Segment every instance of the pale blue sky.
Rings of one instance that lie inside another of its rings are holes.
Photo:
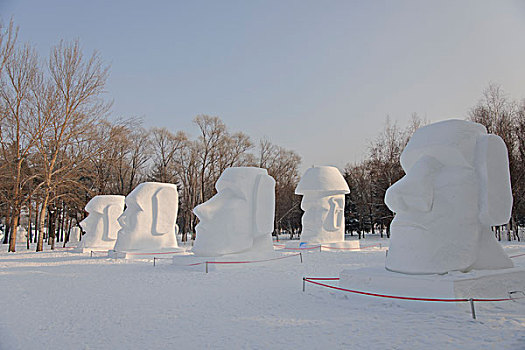
[[[455,117],[463,119],[491,81],[499,83],[512,99],[525,99],[525,1],[248,1],[154,1],[48,0],[44,1],[0,0],[0,13],[4,24],[12,16],[20,28],[20,40],[33,42],[43,55],[47,55],[50,47],[61,39],[79,39],[86,53],[98,49],[104,61],[111,64],[111,75],[107,86],[108,97],[114,100],[113,115],[118,116],[142,116],[146,126],[160,126],[195,134],[191,121],[196,114],[216,115],[222,118],[231,130],[245,132],[254,138],[267,137],[275,143],[294,150],[303,157],[303,168],[312,165],[335,165],[341,168],[348,162],[361,160],[369,143],[382,128],[387,115],[404,126],[414,111],[432,121]]]

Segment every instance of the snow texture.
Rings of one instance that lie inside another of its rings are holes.
[[[0,349],[15,350],[53,349],[57,350],[80,349],[311,349],[506,349],[517,350],[525,348],[525,306],[522,301],[485,304],[486,309],[477,308],[477,320],[472,319],[469,310],[437,304],[432,312],[414,310],[400,306],[392,300],[369,297],[358,302],[347,293],[308,284],[302,293],[302,277],[337,277],[340,271],[368,267],[380,269],[384,266],[385,249],[373,248],[361,251],[341,251],[334,253],[303,251],[303,265],[297,256],[264,264],[247,264],[206,274],[202,269],[190,271],[173,266],[170,260],[157,260],[155,268],[150,260],[116,260],[101,256],[90,258],[90,253],[74,254],[62,250],[38,252],[22,249],[15,253],[7,253],[7,244],[0,247]],[[525,244],[518,242],[504,243],[505,249],[511,256],[525,252]],[[388,244],[388,240],[368,235],[361,245]],[[524,257],[514,259],[518,267],[525,267]]]
[[[273,251],[271,234],[274,227],[275,197],[275,180],[268,174],[266,169],[251,167],[232,167],[226,169],[221,175],[216,184],[217,194],[206,202],[194,208],[194,212],[200,221],[196,228],[197,237],[193,249],[194,256],[205,256],[212,257],[251,251],[258,254]]]
[[[302,226],[301,241],[310,244],[330,243],[343,242],[345,233],[344,206],[345,199],[344,194],[349,193],[349,187],[337,167],[327,166],[307,168],[294,193],[304,195],[300,206],[305,212],[302,218]]]
[[[178,209],[178,193],[176,185],[167,183],[146,182],[138,185],[125,199],[126,209],[118,219],[121,226],[114,249],[117,252],[161,252],[165,250],[173,250],[178,248],[176,237],[177,229],[176,220]]]
[[[391,243],[385,264],[388,270],[412,274],[432,274],[453,271],[469,271],[473,269],[499,269],[513,267],[512,262],[503,251],[491,231],[490,226],[504,224],[509,221],[512,205],[509,166],[506,146],[501,138],[487,133],[485,127],[479,124],[462,120],[447,120],[420,128],[412,136],[401,156],[401,165],[407,174],[387,190],[384,203],[396,214],[391,224]]]
[[[90,250],[108,250],[113,249],[117,238],[117,233],[120,229],[120,225],[117,220],[124,210],[124,196],[116,195],[99,195],[92,198],[84,208],[89,214],[80,224],[85,233],[77,247],[79,251]],[[72,229],[71,233],[74,237],[74,230]]]

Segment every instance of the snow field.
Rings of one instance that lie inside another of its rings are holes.
[[[478,320],[472,320],[468,310],[446,308],[429,312],[407,309],[389,300],[376,298],[361,298],[357,301],[351,295],[308,284],[302,293],[302,277],[337,277],[341,270],[384,266],[385,249],[376,247],[360,251],[303,252],[304,263],[300,264],[298,257],[265,263],[240,265],[207,273],[177,268],[168,260],[157,260],[154,268],[151,260],[116,260],[85,254],[72,253],[65,250],[37,253],[18,248],[19,252],[7,254],[3,245],[0,257],[0,349],[164,349],[168,348],[213,349],[265,349],[286,348],[309,349],[329,348],[338,349],[410,349],[433,348],[490,349],[525,349],[525,302],[493,303],[478,312]],[[505,251],[510,255],[525,253],[525,243],[504,243]],[[360,242],[364,246],[381,242],[384,247],[389,244],[387,239],[368,238]],[[525,267],[525,257],[513,258],[516,266]]]

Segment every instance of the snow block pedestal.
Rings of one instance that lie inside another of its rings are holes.
[[[302,242],[298,240],[292,240],[288,241],[274,242],[277,244],[283,244],[280,242],[284,242],[285,248],[294,248],[292,249],[301,248],[311,248],[314,250],[316,250],[312,248],[321,246],[323,247],[319,248],[323,251],[333,251],[356,250],[360,249],[360,240],[350,240],[338,242],[328,243],[314,243]],[[333,247],[335,249],[329,249]]]
[[[342,288],[385,295],[420,298],[451,299],[502,299],[509,298],[509,292],[521,291],[525,292],[525,268],[514,268],[498,270],[477,270],[466,273],[454,272],[441,275],[411,275],[387,271],[383,268],[364,268],[355,270],[343,270],[340,274],[339,286]],[[437,310],[447,308],[461,307],[470,310],[469,303],[463,302],[458,303],[442,302],[427,302],[407,300],[391,299],[348,293],[349,297],[372,299],[382,302],[386,300],[411,309],[420,310]],[[476,309],[483,306],[486,302],[476,302]]]

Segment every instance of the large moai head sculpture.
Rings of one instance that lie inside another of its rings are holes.
[[[302,218],[302,226],[301,241],[315,244],[322,243],[342,242],[345,238],[345,223],[344,216],[345,194],[350,193],[348,185],[339,171],[336,167],[328,166],[310,167],[305,173],[301,179],[295,191],[296,194],[303,195],[301,207],[305,212]]]
[[[86,248],[96,248],[102,250],[108,250],[113,249],[117,238],[117,234],[120,228],[120,225],[117,220],[124,210],[124,196],[116,195],[99,195],[92,198],[88,203],[85,208],[89,215],[79,224],[85,232],[80,243],[79,247]]]
[[[401,163],[406,175],[387,190],[384,203],[396,214],[391,224],[391,239],[385,267],[392,271],[414,274],[424,274],[445,273],[451,271],[468,271],[474,269],[495,269],[513,267],[512,262],[504,252],[491,231],[490,226],[505,224],[509,220],[513,202],[511,189],[507,149],[502,139],[496,135],[488,134],[485,127],[480,124],[462,120],[447,120],[419,128],[413,135],[401,155]]]
[[[176,185],[167,183],[147,182],[140,184],[125,198],[126,208],[118,220],[122,227],[118,233],[118,238],[114,250],[124,252],[136,250],[154,252],[172,248],[178,248],[176,237],[178,229],[176,222],[178,207],[178,193]]]
[[[274,226],[275,198],[275,180],[268,174],[266,169],[251,167],[233,167],[225,170],[221,175],[216,184],[217,194],[206,202],[193,209],[200,221],[196,228],[197,237],[193,249],[194,254],[200,256],[220,256],[226,254],[245,252],[252,249],[256,251],[267,250],[273,250],[271,234]]]

